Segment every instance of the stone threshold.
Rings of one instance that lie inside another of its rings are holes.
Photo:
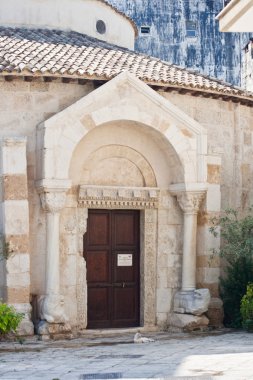
[[[114,337],[130,334],[134,334],[138,332],[142,334],[146,333],[150,333],[162,331],[159,327],[155,326],[150,326],[146,327],[140,327],[120,328],[99,329],[87,329],[82,331],[79,336],[81,338],[90,338],[95,337],[93,338],[104,337]]]

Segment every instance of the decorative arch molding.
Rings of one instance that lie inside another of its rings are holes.
[[[103,124],[120,120],[133,121],[149,127],[159,132],[163,138],[167,140],[173,149],[183,169],[185,183],[205,183],[207,175],[206,170],[207,137],[206,131],[202,126],[137,78],[128,73],[124,72],[64,110],[38,126],[37,135],[37,180],[52,179],[64,180],[68,179],[69,167],[74,150],[78,144],[90,130]]]
[[[142,186],[149,187],[156,187],[157,185],[156,178],[153,170],[150,164],[147,160],[141,153],[130,147],[122,145],[115,145],[103,145],[91,153],[88,157],[82,164],[82,170],[91,173],[98,165],[104,161],[111,159],[123,159],[129,161],[132,165],[136,167],[140,174],[143,179],[143,183]],[[84,175],[81,175],[80,183],[83,183]]]

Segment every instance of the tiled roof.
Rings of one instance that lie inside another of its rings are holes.
[[[253,94],[247,93],[241,89],[222,82],[170,64],[161,60],[101,41],[91,37],[74,32],[65,32],[57,30],[39,29],[11,28],[0,27],[0,75],[10,75],[56,77],[79,79],[109,80],[123,71],[128,71],[150,85],[189,89],[193,91],[202,91],[224,95],[253,99]]]

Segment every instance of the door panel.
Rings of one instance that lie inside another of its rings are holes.
[[[84,237],[84,254],[87,266],[88,298],[88,328],[124,327],[139,326],[139,211],[121,210],[89,210],[88,219],[87,232]]]
[[[109,215],[106,213],[102,212],[101,214],[94,213],[89,216],[91,220],[90,221],[89,226],[90,232],[88,236],[89,239],[88,242],[91,245],[109,245]]]
[[[122,212],[117,213],[119,214],[114,214],[114,218],[115,234],[114,233],[115,241],[115,246],[123,246],[127,245],[127,246],[136,244],[135,243],[135,237],[136,233],[135,229],[134,216],[133,214],[126,214]]]
[[[108,282],[109,278],[109,252],[105,250],[106,251],[89,251],[88,250],[86,259],[87,261],[87,268],[89,268],[89,270],[87,273],[87,281],[91,283],[94,282]]]
[[[114,297],[115,301],[114,306],[114,317],[115,321],[119,321],[118,322],[127,320],[132,318],[133,314],[134,316],[136,312],[136,308],[135,289],[133,288],[128,288],[124,287],[126,288],[115,288],[114,291]]]
[[[106,324],[109,319],[109,315],[108,313],[109,311],[107,306],[109,301],[109,289],[107,288],[90,288],[88,292],[89,301],[88,314],[88,320],[91,320],[100,325],[101,323],[106,325]]]

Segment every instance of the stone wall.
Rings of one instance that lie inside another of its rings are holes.
[[[44,274],[46,251],[45,213],[41,209],[39,197],[35,188],[36,169],[35,164],[36,134],[36,128],[38,124],[64,109],[92,90],[92,84],[83,85],[73,84],[65,84],[55,81],[51,83],[44,83],[42,79],[31,83],[20,79],[10,82],[2,81],[0,93],[2,101],[0,107],[0,139],[5,139],[21,141],[25,136],[23,162],[19,150],[14,152],[8,162],[11,171],[15,170],[15,163],[24,166],[22,173],[17,172],[15,176],[8,177],[1,171],[1,179],[2,194],[6,194],[7,198],[13,198],[12,202],[29,202],[29,219],[27,205],[27,230],[30,236],[15,238],[11,237],[11,244],[15,244],[15,255],[7,264],[12,266],[13,278],[16,282],[11,287],[9,283],[8,295],[6,291],[6,281],[5,276],[7,272],[4,261],[0,261],[0,286],[0,297],[11,303],[30,302],[32,295],[43,295],[45,288],[45,272]],[[30,256],[28,262],[24,255],[29,246]],[[10,210],[16,213],[17,208],[12,205]],[[1,233],[6,234],[5,228],[1,226]],[[17,255],[16,249],[22,252],[22,255]],[[29,280],[22,277],[29,275]],[[22,290],[18,290],[18,286],[22,286]],[[12,194],[14,188],[17,194]],[[0,220],[4,220],[3,213]],[[19,277],[21,282],[16,283]],[[24,270],[24,265],[29,266]]]
[[[252,156],[253,152],[252,137],[252,128],[253,108],[221,100],[175,94],[162,94],[176,105],[181,107],[185,112],[196,120],[207,129],[208,135],[207,175],[208,189],[206,200],[198,216],[197,253],[197,286],[200,288],[209,288],[212,297],[210,314],[209,316],[214,324],[219,324],[222,316],[220,306],[218,285],[220,273],[220,261],[218,257],[211,259],[211,249],[219,247],[220,242],[211,235],[209,231],[211,224],[211,218],[216,216],[219,211],[219,203],[222,210],[230,207],[235,208],[239,208],[242,212],[246,212],[248,207],[253,203],[253,189],[252,185],[253,171]]]
[[[22,327],[20,332],[26,334],[33,333],[33,327],[29,321],[31,309],[30,302],[30,267],[29,232],[29,218],[28,205],[27,182],[26,138],[6,138],[1,141],[1,218],[1,226],[3,249],[5,250],[6,258],[3,263],[5,266],[5,283],[2,283],[2,293],[4,301],[15,306],[17,309],[25,314],[25,320],[21,322]]]
[[[143,264],[155,279],[146,294],[151,294],[151,300],[142,314],[142,320],[150,324],[155,323],[154,308],[156,309],[156,321],[159,325],[164,326],[171,308],[173,297],[181,282],[182,248],[182,231],[183,215],[175,197],[171,196],[166,189],[165,183],[172,182],[177,170],[171,160],[171,168],[164,165],[166,153],[155,142],[154,135],[145,132],[145,126],[134,123],[128,125],[113,123],[113,124],[96,128],[87,134],[74,153],[70,169],[74,187],[68,191],[66,206],[60,217],[60,235],[61,286],[71,324],[79,328],[86,328],[86,310],[85,265],[82,256],[82,237],[86,227],[87,209],[77,207],[77,186],[80,182],[98,181],[106,168],[118,166],[112,157],[125,156],[146,174],[142,177],[139,171],[131,171],[133,178],[129,177],[129,186],[133,186],[135,182],[144,186],[154,186],[155,182],[147,162],[149,162],[158,174],[161,189],[156,228],[148,220],[148,214],[141,216],[150,230],[150,235],[155,236],[150,243],[152,254],[156,249],[157,255],[151,259],[158,271],[154,274],[146,255],[147,262]],[[220,202],[223,209],[229,206],[245,208],[253,201],[252,180],[253,176],[252,151],[252,129],[253,109],[230,102],[174,93],[160,93],[207,129],[208,137],[207,171],[208,185],[207,197],[198,216],[197,263],[197,277],[198,287],[207,287],[211,290],[213,310],[218,309],[218,293],[219,261],[215,260],[210,263],[210,249],[220,243],[208,233],[210,217],[217,215]],[[45,291],[45,275],[46,237],[45,214],[41,207],[39,197],[35,189],[36,169],[35,165],[36,133],[37,125],[69,106],[93,90],[93,84],[82,85],[56,82],[46,83],[40,80],[33,82],[15,80],[11,82],[1,82],[0,127],[0,137],[27,137],[27,143],[27,171],[15,172],[11,186],[18,190],[11,202],[29,202],[29,226],[25,232],[26,238],[22,239],[22,244],[26,243],[30,250],[31,274],[31,283],[30,292],[34,295],[43,295]],[[97,141],[102,137],[109,147],[112,135],[114,145],[109,156],[106,147],[100,150]],[[10,184],[2,172],[2,187],[5,180],[5,193],[9,194]],[[26,282],[22,280],[25,301],[29,303],[29,293],[25,286]],[[124,177],[106,178],[115,181],[113,185],[120,185]],[[24,179],[21,175],[27,176],[28,188],[28,196],[24,187]],[[4,281],[1,275],[0,286],[0,298],[3,294]],[[14,255],[19,269],[23,266],[20,260],[21,256]],[[25,255],[29,252],[20,246],[19,252]],[[11,302],[22,302],[14,294]],[[132,148],[129,143],[129,136],[133,137]],[[0,275],[3,270],[3,262],[0,262]],[[25,274],[29,272],[27,260]],[[148,239],[149,233],[148,229],[144,238]],[[126,171],[133,164],[127,164]],[[122,147],[122,140],[127,147]],[[105,179],[104,185],[108,185]],[[27,238],[29,230],[29,242]],[[156,291],[153,295],[155,285]]]

